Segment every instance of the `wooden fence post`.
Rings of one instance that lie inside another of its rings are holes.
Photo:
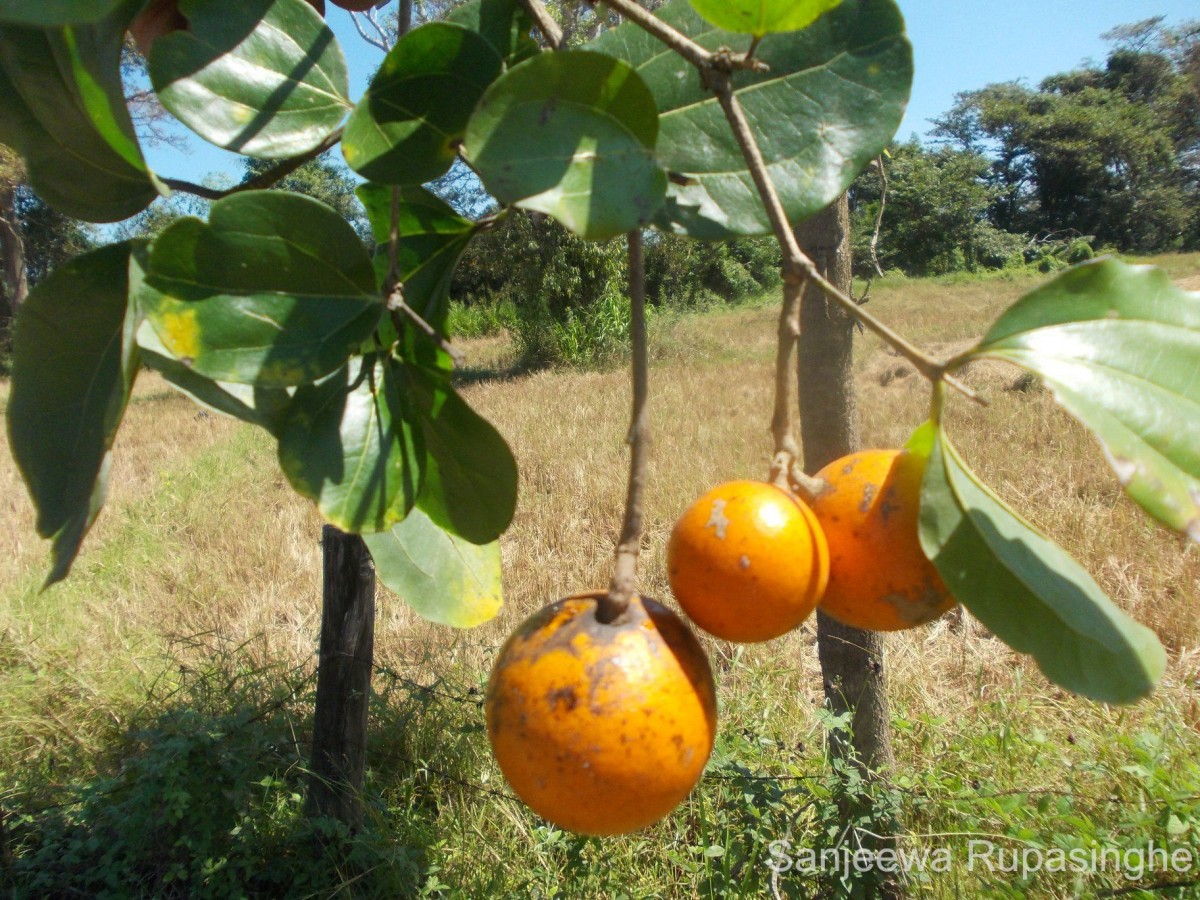
[[[375,574],[372,559],[362,538],[325,524],[322,534],[324,576],[323,583],[323,604],[310,782],[307,804],[307,815],[331,817],[347,824],[353,832],[361,828],[363,820],[362,792],[366,761],[367,716],[372,674],[375,608]]]

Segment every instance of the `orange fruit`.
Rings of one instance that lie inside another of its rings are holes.
[[[609,624],[596,616],[599,593],[573,595],[547,606],[526,620],[506,641],[493,666],[486,694],[486,726],[496,760],[514,791],[540,816],[566,829],[589,835],[613,835],[637,830],[661,819],[685,799],[700,778],[713,745],[716,725],[715,687],[707,658],[693,633],[676,615],[653,600],[633,597],[625,613]]]
[[[823,593],[828,574],[828,551],[819,524],[809,507],[787,491],[765,482],[742,480],[723,483],[704,494],[683,513],[674,527],[667,548],[668,575],[672,591],[683,610],[701,628],[719,638],[741,642],[765,641],[789,632],[810,615]]]
[[[957,603],[920,547],[918,532],[919,498],[926,460],[904,449],[860,451],[832,462],[817,474],[829,485],[815,498],[812,507],[826,535],[830,556],[830,576],[820,609],[848,626],[879,631],[901,630],[928,623],[951,609]]]

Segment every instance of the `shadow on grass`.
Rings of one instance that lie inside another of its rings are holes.
[[[179,663],[158,683],[141,709],[117,713],[132,724],[106,745],[99,758],[71,765],[73,772],[32,770],[7,774],[0,788],[4,828],[0,835],[0,893],[7,897],[396,897],[417,895],[428,880],[427,848],[438,839],[427,770],[393,763],[413,760],[406,729],[440,729],[444,725],[423,692],[391,690],[375,700],[367,758],[380,757],[385,771],[369,771],[365,798],[367,826],[356,834],[334,820],[306,818],[304,808],[315,676],[275,666],[254,668],[243,647],[214,649],[201,668]],[[438,758],[444,770],[457,768],[451,753]]]

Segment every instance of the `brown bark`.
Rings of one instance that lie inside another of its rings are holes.
[[[811,475],[831,461],[859,449],[858,421],[852,368],[854,327],[851,317],[811,285],[805,291],[801,309],[801,331],[798,373],[802,444],[806,471]],[[818,612],[818,650],[826,699],[834,714],[852,713],[851,742],[835,734],[831,749],[836,759],[852,759],[875,783],[886,782],[894,766],[886,686],[883,642],[878,634],[848,627]],[[844,196],[796,229],[797,239],[823,276],[847,294],[851,286],[850,228],[848,198]],[[862,813],[855,797],[840,802],[843,822]],[[877,885],[879,896],[902,897],[901,886],[893,882]],[[886,829],[887,823],[875,823]]]
[[[372,671],[375,607],[375,574],[372,560],[363,539],[328,525],[323,527],[324,588],[311,769],[307,811],[310,816],[329,816],[358,831],[363,821],[362,787],[365,773],[367,716]]]
[[[27,283],[24,248],[15,207],[15,184],[0,182],[0,328],[14,316],[27,295]]]

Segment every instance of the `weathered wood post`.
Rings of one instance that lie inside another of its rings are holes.
[[[366,731],[373,662],[375,606],[375,572],[371,557],[363,539],[325,524],[322,533],[324,575],[322,620],[307,813],[311,816],[328,816],[343,822],[353,830],[361,829],[363,818],[362,790],[366,763]]]

